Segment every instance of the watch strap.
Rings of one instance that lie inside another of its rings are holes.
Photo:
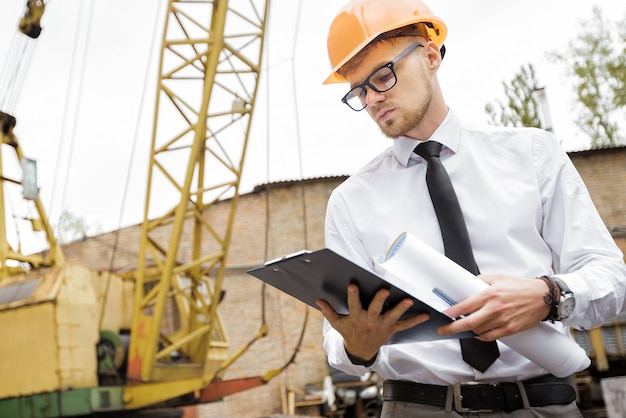
[[[544,275],[536,278],[542,280],[547,284],[549,290],[544,294],[543,299],[545,304],[551,306],[548,315],[542,321],[553,321],[555,316],[556,316],[557,302],[556,298],[557,294],[556,290],[556,286],[554,282],[550,276],[546,276]]]

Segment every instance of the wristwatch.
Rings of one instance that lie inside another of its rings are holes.
[[[576,304],[576,301],[573,292],[569,288],[564,281],[556,277],[550,277],[553,281],[560,289],[560,297],[556,303],[556,307],[555,314],[553,320],[559,321],[566,318],[570,316],[574,309]]]

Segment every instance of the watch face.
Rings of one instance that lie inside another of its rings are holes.
[[[566,298],[562,300],[559,304],[558,309],[559,310],[558,314],[561,318],[565,318],[569,316],[573,311],[575,306],[575,299],[572,297],[566,297]]]

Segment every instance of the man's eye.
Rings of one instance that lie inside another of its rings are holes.
[[[386,69],[385,70],[378,73],[375,80],[375,84],[384,84],[393,78],[393,74],[390,70]]]

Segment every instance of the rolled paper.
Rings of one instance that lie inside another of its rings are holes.
[[[442,307],[459,302],[487,288],[489,285],[416,237],[408,233],[402,233],[392,245],[380,266],[385,270],[384,279],[412,296],[422,300],[431,298],[434,293],[442,302],[438,305]],[[590,361],[584,349],[569,337],[547,323],[542,322],[532,328],[498,340],[548,372],[558,377],[566,377],[590,366]]]

